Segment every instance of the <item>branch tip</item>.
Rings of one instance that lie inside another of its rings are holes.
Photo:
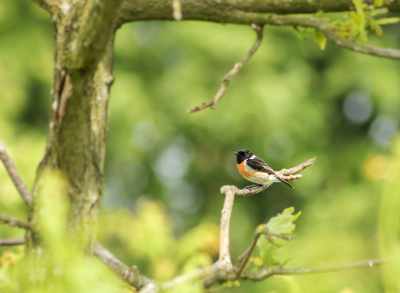
[[[250,26],[257,34],[257,38],[254,44],[248,53],[243,57],[241,61],[235,63],[232,69],[223,77],[222,82],[219,89],[213,98],[210,102],[203,102],[200,107],[196,107],[188,111],[188,113],[192,113],[197,112],[209,107],[212,109],[216,109],[216,105],[224,94],[231,80],[247,63],[258,49],[262,41],[263,37],[263,25],[256,24],[252,23]]]

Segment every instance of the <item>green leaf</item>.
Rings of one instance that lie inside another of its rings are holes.
[[[388,9],[386,8],[379,8],[377,9],[373,9],[370,14],[373,17],[374,16],[388,13]]]
[[[375,8],[376,7],[380,7],[384,4],[384,0],[375,0],[374,3]]]
[[[277,265],[282,263],[282,259],[277,254],[279,248],[283,246],[284,242],[283,239],[273,236],[267,237],[260,237],[259,241],[257,242],[257,246],[260,252],[260,258],[263,263],[268,266],[272,266]],[[297,220],[301,213],[293,214],[295,208],[291,207],[286,209],[280,214],[279,213],[276,217],[272,217],[265,226],[270,233],[279,234],[290,235],[294,230],[296,225],[292,223]],[[257,229],[257,231],[260,231],[260,225]]]
[[[267,240],[266,241],[265,237],[261,237],[257,243],[257,246],[259,250],[260,254],[260,258],[263,264],[267,265],[268,266],[272,266],[280,264],[280,260],[277,254],[278,247]]]
[[[362,0],[352,0],[353,3],[355,7],[357,14],[362,15],[364,14],[364,10]]]
[[[301,34],[301,32],[297,29],[299,28],[293,27],[293,31],[297,37],[301,40],[305,40],[306,38],[305,36]]]
[[[320,48],[322,50],[324,50],[325,49],[327,40],[324,34],[319,31],[315,31],[314,34],[314,39],[317,44]]]
[[[367,32],[365,29],[366,22],[364,13],[360,14],[356,13],[352,10],[349,14],[352,25],[351,32],[354,37],[359,36],[362,41],[365,42],[367,41]]]
[[[400,18],[396,17],[391,17],[393,18],[384,18],[378,19],[374,22],[379,25],[394,24],[400,21]]]
[[[314,16],[318,18],[319,17],[321,17],[324,12],[323,10],[319,10]]]
[[[297,214],[293,215],[294,209],[294,207],[289,207],[291,208],[287,208],[281,213],[283,214],[279,214],[275,217],[272,217],[268,222],[266,225],[269,230],[271,233],[289,235],[295,230],[295,224],[293,224],[299,217],[301,214],[300,210]]]

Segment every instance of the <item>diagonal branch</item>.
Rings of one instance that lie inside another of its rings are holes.
[[[230,22],[239,23],[251,23],[255,22],[260,24],[278,26],[290,26],[297,27],[299,26],[313,28],[318,30],[326,36],[326,38],[336,45],[345,49],[364,54],[393,59],[400,59],[400,50],[395,49],[383,48],[366,44],[360,43],[340,35],[336,30],[334,26],[321,18],[315,17],[308,17],[292,15],[267,14],[237,11],[236,11],[228,15],[225,16],[229,18]]]
[[[269,268],[265,268],[260,272],[249,272],[244,275],[242,275],[242,279],[247,280],[257,281],[261,281],[273,275],[293,275],[306,274],[319,273],[340,271],[348,269],[364,268],[377,266],[382,264],[387,263],[393,259],[384,258],[383,259],[379,259],[365,260],[356,262],[340,264],[313,267],[295,268],[283,268],[279,266]]]
[[[153,283],[155,282],[141,275],[135,266],[131,269],[125,264],[118,259],[107,249],[97,242],[94,246],[94,254],[113,271],[117,275],[134,287],[138,290],[145,286],[149,283]]]
[[[23,245],[25,243],[25,239],[23,238],[17,238],[13,239],[0,239],[0,246],[10,246]]]
[[[204,102],[201,106],[198,106],[188,111],[188,113],[192,113],[197,112],[209,107],[212,109],[215,109],[216,105],[221,98],[225,92],[231,80],[250,59],[258,49],[262,41],[263,37],[263,25],[259,25],[252,22],[251,27],[257,34],[257,39],[253,46],[250,50],[243,58],[240,62],[235,63],[233,67],[224,77],[221,84],[220,88],[212,100],[208,102]]]
[[[325,35],[327,39],[337,46],[348,50],[364,54],[392,59],[400,59],[400,50],[395,49],[383,48],[375,46],[354,41],[339,34],[336,30],[334,26],[321,18],[313,17],[289,16],[271,15],[267,15],[266,18],[269,18],[269,25],[283,26],[287,25],[294,26],[300,26],[313,28],[318,30]]]
[[[246,250],[239,258],[238,263],[236,266],[237,272],[237,277],[240,277],[249,260],[251,255],[254,250],[257,243],[261,235],[265,235],[267,240],[268,241],[273,244],[274,244],[272,237],[275,237],[284,239],[288,241],[293,239],[293,237],[282,234],[279,234],[271,233],[265,225],[261,225],[265,227],[260,231],[259,232],[257,228],[255,235],[251,244]]]
[[[32,196],[26,185],[22,179],[13,161],[9,155],[8,154],[4,145],[2,141],[0,139],[0,159],[3,163],[7,171],[19,193],[21,197],[22,198],[29,209],[32,210],[33,203]]]
[[[17,227],[25,229],[29,229],[32,227],[27,223],[23,222],[15,218],[10,217],[5,215],[0,214],[0,222],[2,222],[9,225],[11,227]]]

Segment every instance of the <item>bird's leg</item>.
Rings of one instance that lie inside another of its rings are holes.
[[[244,188],[245,189],[251,189],[259,187],[262,187],[264,185],[262,184],[253,184],[255,185],[251,185]]]

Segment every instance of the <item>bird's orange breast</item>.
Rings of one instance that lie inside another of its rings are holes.
[[[252,172],[248,170],[246,170],[245,161],[240,164],[237,164],[237,167],[240,173],[243,177],[248,178],[252,176]]]

